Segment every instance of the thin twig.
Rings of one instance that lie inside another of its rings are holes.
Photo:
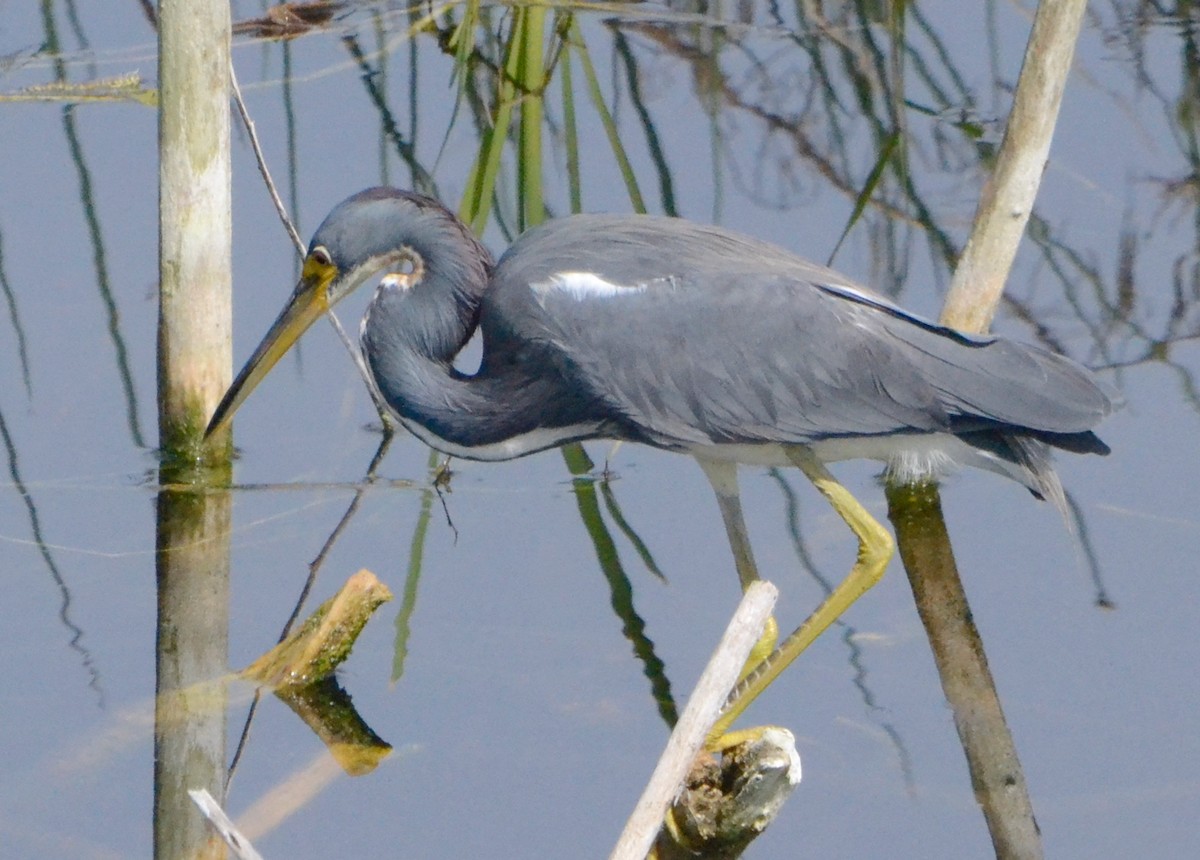
[[[391,433],[394,429],[394,422],[383,399],[374,382],[363,353],[345,331],[332,309],[325,314],[359,372],[367,388],[386,433]]]
[[[347,509],[309,566],[309,573],[297,599],[293,611],[285,623],[277,641],[281,643],[287,638],[300,615],[322,565],[334,544],[356,513],[367,488],[375,482],[378,468],[394,437],[388,427],[384,427],[384,436],[370,463],[363,479],[359,484]],[[249,741],[251,728],[254,722],[263,689],[259,687],[255,691],[243,725],[235,751],[226,772],[224,791],[228,794],[235,773]]]
[[[276,210],[288,234],[301,257],[305,254],[306,248],[278,193],[267,166],[257,135],[255,127],[244,102],[232,63],[230,67],[231,90],[241,119],[246,129],[259,169]]]
[[[258,139],[254,123],[249,114],[241,94],[239,86],[231,64],[231,87],[238,111],[248,135],[260,173],[282,223],[302,259],[306,253],[306,247],[289,215],[273,181]],[[391,428],[392,423],[389,412],[373,382],[360,350],[345,331],[337,317],[331,311],[326,315],[366,384],[381,420],[386,428]]]

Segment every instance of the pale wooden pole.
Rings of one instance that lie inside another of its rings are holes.
[[[154,784],[154,856],[160,860],[224,857],[225,851],[189,798],[188,790],[204,790],[223,798],[225,759],[225,687],[206,683],[227,673],[231,501],[229,487],[231,442],[228,432],[205,450],[201,440],[208,418],[231,379],[231,319],[230,8],[228,0],[163,0],[159,3],[160,307],[158,330],[158,395],[161,468],[156,547],[158,591]]]
[[[158,378],[160,445],[165,452],[188,450],[197,445],[209,417],[231,379],[231,189],[230,144],[230,12],[228,0],[161,0],[159,7],[160,294]]]
[[[896,531],[897,543],[932,650],[966,758],[975,794],[988,825],[996,856],[1005,860],[1034,860],[1043,856],[1040,832],[1013,738],[1009,730],[955,562],[936,484],[912,487],[888,486],[889,517]],[[967,331],[986,332],[990,326],[1031,213],[1046,163],[1087,0],[1043,0],[1037,11],[995,168],[984,188],[966,248],[959,261],[941,316],[942,323]]]
[[[966,331],[985,332],[989,329],[1032,210],[1047,160],[1086,5],[1086,0],[1042,0],[1036,14],[1012,106],[992,176],[984,186],[968,242],[958,262],[940,320],[944,323]]]

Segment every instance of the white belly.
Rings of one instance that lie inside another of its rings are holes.
[[[885,463],[891,476],[903,483],[944,475],[958,465],[980,466],[981,453],[952,434],[923,433],[919,434],[898,434],[886,436],[833,438],[806,445],[816,458],[825,463],[854,459],[870,459]],[[698,445],[689,449],[693,455],[701,458],[766,467],[792,466],[781,444],[736,444],[732,445]]]

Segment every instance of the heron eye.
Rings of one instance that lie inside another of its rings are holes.
[[[330,254],[324,246],[318,246],[309,253],[309,258],[314,262],[323,266],[328,266],[332,265],[332,260]]]

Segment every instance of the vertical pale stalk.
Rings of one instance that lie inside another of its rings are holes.
[[[227,0],[161,0],[159,5],[160,307],[158,334],[159,437],[162,456],[156,544],[158,593],[154,783],[154,854],[157,860],[225,856],[223,846],[211,839],[207,824],[186,791],[205,787],[214,797],[223,798],[225,747],[225,695],[221,685],[209,683],[227,671],[230,504],[229,491],[208,489],[229,484],[229,431],[202,457],[200,444],[207,419],[231,379],[230,9]]]
[[[967,245],[960,258],[942,311],[942,322],[972,332],[988,331],[1033,207],[1046,163],[1087,0],[1042,0],[1035,18],[1011,110],[993,174],[984,187]]]
[[[230,129],[230,12],[228,3],[217,0],[164,0],[160,3],[159,68],[160,95],[159,136],[160,310],[158,336],[158,377],[160,445],[168,453],[196,447],[211,412],[231,379],[231,173],[229,153]]]
[[[966,756],[976,797],[985,816],[997,858],[1037,858],[1043,855],[1039,829],[1015,747],[955,563],[935,484],[912,487],[888,486],[889,516],[895,527],[898,545]],[[977,333],[988,330],[1035,201],[1049,149],[1087,0],[1043,0],[1036,16],[995,170],[985,187],[967,245],[957,267],[941,318],[948,325]]]

